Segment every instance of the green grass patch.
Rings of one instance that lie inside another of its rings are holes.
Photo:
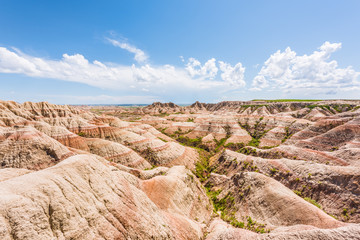
[[[86,133],[84,132],[80,132],[76,134],[81,137],[85,137],[86,135]]]
[[[230,191],[224,197],[220,198],[218,197],[222,191],[221,189],[215,191],[211,191],[211,185],[207,183],[206,188],[207,194],[211,200],[213,204],[214,208],[214,212],[216,213],[220,211],[220,215],[221,219],[227,222],[233,226],[239,228],[245,229],[259,233],[268,233],[271,231],[265,228],[265,225],[258,222],[254,220],[249,216],[246,217],[246,222],[239,221],[235,216],[236,209],[235,208],[235,199]]]
[[[238,152],[246,155],[250,155],[255,156],[257,155],[257,153],[256,149],[254,149],[249,147],[245,147],[240,149],[236,152]]]
[[[250,101],[264,101],[269,103],[276,102],[314,102],[321,101],[323,100],[309,99],[277,99],[269,100],[259,99],[255,99]]]
[[[272,176],[276,174],[279,170],[275,168],[271,168],[270,171],[270,175]]]
[[[199,178],[199,179],[201,182],[205,182],[209,177],[211,173],[212,172],[216,169],[214,168],[216,167],[210,166],[209,160],[211,156],[211,154],[206,151],[202,149],[198,149],[199,156],[199,160],[196,162],[194,175]]]
[[[311,203],[317,207],[321,209],[322,209],[321,205],[314,200],[310,198],[306,197],[304,197],[304,201],[305,200]]]
[[[160,137],[157,138],[165,142],[169,142],[168,141]]]
[[[200,137],[193,139],[188,137],[180,136],[176,138],[177,141],[182,144],[182,145],[191,147],[195,148],[199,148],[204,150],[209,151],[209,147],[202,142],[202,138]]]
[[[237,151],[245,147],[245,144],[243,143],[233,143],[231,142],[225,145],[224,146],[224,147],[233,151]]]
[[[218,152],[225,143],[228,138],[229,137],[226,137],[219,140],[215,139],[214,140],[216,144],[215,152]]]
[[[260,140],[255,138],[251,138],[253,139],[250,141],[249,140],[248,146],[258,147],[260,142]]]

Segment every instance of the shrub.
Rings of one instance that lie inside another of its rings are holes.
[[[218,152],[219,150],[225,143],[228,138],[226,137],[219,140],[219,141],[216,139],[214,139],[214,140],[216,144],[215,152]]]
[[[205,182],[208,178],[209,177],[211,172],[215,170],[215,167],[210,166],[209,160],[210,156],[209,153],[201,149],[198,149],[198,151],[200,158],[196,163],[195,168],[195,173],[193,174],[199,178],[201,182]]]
[[[258,147],[260,142],[259,139],[252,138],[252,139],[248,144],[249,146]]]
[[[301,191],[295,190],[293,190],[294,193],[301,197],[302,195]]]
[[[344,208],[342,212],[343,215],[347,217],[348,216],[348,212],[347,208]]]
[[[231,135],[231,126],[227,124],[228,125],[226,125],[222,128],[225,130],[226,134],[226,138],[229,138]]]
[[[150,163],[154,165],[158,165],[160,164],[158,156],[157,156],[155,151],[149,147],[148,146],[145,150],[141,151],[140,150],[140,155],[141,155]]]
[[[224,147],[233,151],[237,151],[241,149],[245,146],[244,143],[233,143],[231,142],[225,145],[224,146]]]
[[[160,137],[157,138],[161,140],[164,142],[168,142],[168,141]]]
[[[317,207],[321,209],[322,208],[321,205],[314,200],[310,198],[306,197],[303,199],[311,203]]]
[[[182,144],[186,146],[198,148],[203,149],[207,151],[209,151],[209,147],[202,143],[202,138],[199,137],[194,139],[189,138],[189,137],[180,136],[176,138],[177,141]]]
[[[85,137],[86,136],[85,132],[80,132],[76,135],[83,137]]]
[[[278,172],[278,169],[274,168],[271,168],[270,171],[270,175],[272,176]]]

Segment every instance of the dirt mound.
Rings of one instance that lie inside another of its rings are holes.
[[[260,173],[254,172],[241,172],[234,175],[230,178],[220,175],[212,174],[209,180],[208,184],[212,186],[211,191],[221,191],[217,197],[219,199],[228,199],[227,203],[231,201],[231,206],[226,206],[227,209],[225,213],[223,211],[224,218],[233,217],[242,222],[246,222],[250,218],[254,221],[264,224],[266,228],[272,229],[278,226],[311,225],[320,228],[332,228],[341,226],[344,224],[331,217],[315,206],[298,196],[292,191],[277,181]],[[233,214],[233,216],[228,215]]]
[[[200,187],[198,182],[192,180],[193,175],[182,167],[176,169],[171,169],[163,176],[156,177],[152,180],[143,181],[108,164],[106,160],[88,155],[79,155],[67,159],[54,167],[10,179],[0,183],[1,194],[0,201],[2,207],[0,211],[0,239],[48,239],[52,238],[67,239],[133,239],[137,238],[148,239],[198,239],[202,237],[202,225],[194,219],[201,213],[201,220],[208,221],[210,213],[202,202],[207,200],[205,193]],[[169,191],[159,193],[152,186],[158,177],[162,187],[167,187]]]
[[[225,174],[230,177],[243,172],[258,172],[274,179],[280,182],[300,196],[315,204],[326,212],[334,216],[343,221],[358,222],[360,217],[360,212],[358,211],[360,204],[360,197],[359,199],[357,184],[360,180],[360,175],[357,167],[349,166],[345,167],[341,166],[334,166],[298,160],[292,160],[284,158],[280,159],[268,159],[250,156],[228,150],[225,150],[212,164],[216,166],[216,172]],[[343,209],[347,209],[345,213]]]
[[[75,155],[70,150],[54,139],[39,131],[32,127],[28,126],[27,127],[7,128],[0,128],[0,154],[1,168],[26,168],[32,170],[38,170],[52,166],[70,156]]]

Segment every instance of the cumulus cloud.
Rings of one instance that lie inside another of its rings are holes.
[[[114,46],[119,47],[130,52],[131,53],[135,54],[134,58],[137,62],[142,63],[147,61],[148,60],[148,56],[140,49],[136,48],[136,47],[124,42],[120,42],[116,40],[108,38],[105,38]]]
[[[209,78],[212,79],[217,75],[218,69],[216,65],[216,59],[214,58],[209,59],[203,66],[197,59],[193,58],[189,58],[188,62],[186,65],[186,69],[192,78],[197,76],[205,78]]]
[[[230,90],[244,86],[243,77],[244,69],[240,63],[233,67],[228,64],[221,63],[222,79],[216,78],[218,70],[215,59],[210,59],[203,65],[199,65],[195,59],[191,59],[187,65],[183,68],[176,67],[171,65],[157,65],[143,64],[139,66],[133,65],[120,65],[105,63],[96,60],[90,61],[80,54],[68,55],[70,54],[63,54],[62,58],[58,60],[45,59],[27,55],[21,52],[0,47],[0,72],[7,73],[23,74],[30,77],[54,79],[83,83],[104,89],[118,90],[145,91],[154,94],[173,94],[181,92],[199,92],[204,90],[221,91]]]
[[[202,63],[194,58],[190,58],[186,61],[183,56],[179,58],[184,62],[184,66],[178,67],[171,65],[155,65],[147,63],[148,55],[133,46],[125,45],[114,40],[113,45],[119,44],[125,49],[130,49],[135,54],[135,58],[143,64],[123,65],[112,63],[106,63],[95,60],[91,61],[80,54],[63,54],[61,58],[56,60],[36,57],[27,55],[16,49],[11,49],[0,47],[0,73],[22,74],[30,77],[62,80],[81,83],[104,89],[109,89],[120,92],[137,95],[148,95],[167,96],[182,95],[196,96],[211,95],[215,98],[246,86],[245,77],[245,67],[239,62],[234,65],[212,58]],[[327,95],[338,94],[344,91],[351,91],[355,92],[360,90],[359,72],[355,71],[351,66],[341,68],[336,61],[331,59],[332,53],[341,49],[341,43],[333,43],[325,42],[320,48],[309,55],[299,55],[289,47],[282,51],[277,51],[269,57],[253,80],[250,90],[257,91],[267,90],[272,91],[280,90],[284,93],[295,91],[307,94],[323,94]]]
[[[229,83],[234,86],[238,86],[243,87],[247,84],[244,79],[245,66],[244,68],[241,63],[238,63],[234,66],[233,67],[229,64],[222,61],[219,61],[220,70],[222,71],[221,78],[225,81]]]
[[[323,89],[340,88],[343,90],[352,90],[360,86],[360,82],[358,80],[360,73],[355,71],[351,66],[344,68],[340,68],[336,60],[330,60],[331,54],[341,48],[341,43],[332,43],[326,42],[321,46],[319,47],[319,51],[315,51],[310,55],[306,55],[298,56],[295,51],[291,50],[289,46],[282,52],[279,50],[267,59],[257,76],[253,79],[252,86],[253,86],[252,90],[259,90],[269,88],[279,88],[285,91],[300,89]]]

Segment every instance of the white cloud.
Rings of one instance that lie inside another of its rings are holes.
[[[244,75],[245,69],[240,62],[238,63],[233,67],[229,64],[222,61],[219,61],[220,69],[223,73],[221,74],[221,78],[225,81],[231,84],[231,85],[243,87],[247,84],[246,83],[244,79]]]
[[[62,59],[54,60],[27,55],[18,50],[0,47],[0,73],[23,74],[30,77],[53,79],[82,83],[104,89],[109,89],[124,93],[138,95],[148,94],[162,96],[205,96],[211,96],[229,94],[234,90],[242,88],[246,85],[244,76],[245,68],[242,63],[238,63],[233,66],[228,63],[211,58],[203,64],[195,58],[189,58],[184,67],[177,67],[170,65],[154,65],[144,62],[140,65],[122,65],[111,63],[104,63],[96,60],[90,61],[80,54],[63,54]],[[346,91],[356,92],[360,90],[359,74],[351,66],[343,68],[339,67],[336,61],[330,59],[332,53],[340,49],[342,44],[325,42],[318,50],[309,55],[299,55],[288,47],[283,51],[277,51],[268,58],[257,75],[252,82],[251,91],[261,91],[265,89],[269,92],[279,90],[283,93],[295,92],[306,94],[337,94]]]
[[[252,84],[254,87],[249,90],[255,91],[259,91],[264,88],[267,88],[269,86],[268,82],[264,76],[263,75],[259,75],[255,77]]]
[[[191,64],[195,64],[194,71],[196,73],[190,74],[188,68],[180,68],[170,65],[162,65],[158,66],[147,64],[139,66],[134,65],[128,66],[105,63],[95,60],[91,62],[82,55],[78,54],[71,55],[63,54],[62,58],[58,60],[53,60],[35,57],[27,55],[18,51],[12,51],[6,48],[0,47],[0,72],[7,73],[23,74],[30,77],[56,79],[60,80],[83,83],[104,89],[119,90],[124,90],[134,92],[145,89],[154,94],[166,94],[170,95],[182,93],[193,93],[207,90],[207,94],[210,91],[217,92],[230,90],[244,86],[242,79],[244,68],[239,64],[233,67],[224,63],[223,70],[224,71],[223,80],[219,79],[215,79],[218,70],[215,59],[211,59],[198,69],[196,60],[192,60]]]
[[[284,52],[278,51],[269,57],[269,58],[264,64],[257,76],[253,79],[252,90],[258,90],[267,88],[270,89],[278,88],[289,91],[302,89],[306,90],[340,88],[343,90],[351,90],[355,87],[360,86],[360,82],[357,80],[360,73],[355,71],[351,66],[344,68],[340,68],[335,60],[329,60],[331,54],[341,48],[341,43],[333,43],[325,42],[319,49],[319,51],[315,51],[310,55],[297,56],[296,52],[291,50],[290,47],[286,48]]]
[[[197,59],[193,58],[189,58],[188,62],[186,65],[186,69],[190,75],[191,77],[200,76],[198,77],[208,78],[212,79],[217,75],[218,69],[216,65],[216,59],[214,58],[209,59],[203,66]]]
[[[128,51],[135,54],[134,58],[137,62],[142,63],[147,61],[148,60],[148,56],[140,49],[136,48],[136,47],[124,42],[120,42],[116,40],[108,38],[105,38],[114,46],[116,46]]]

